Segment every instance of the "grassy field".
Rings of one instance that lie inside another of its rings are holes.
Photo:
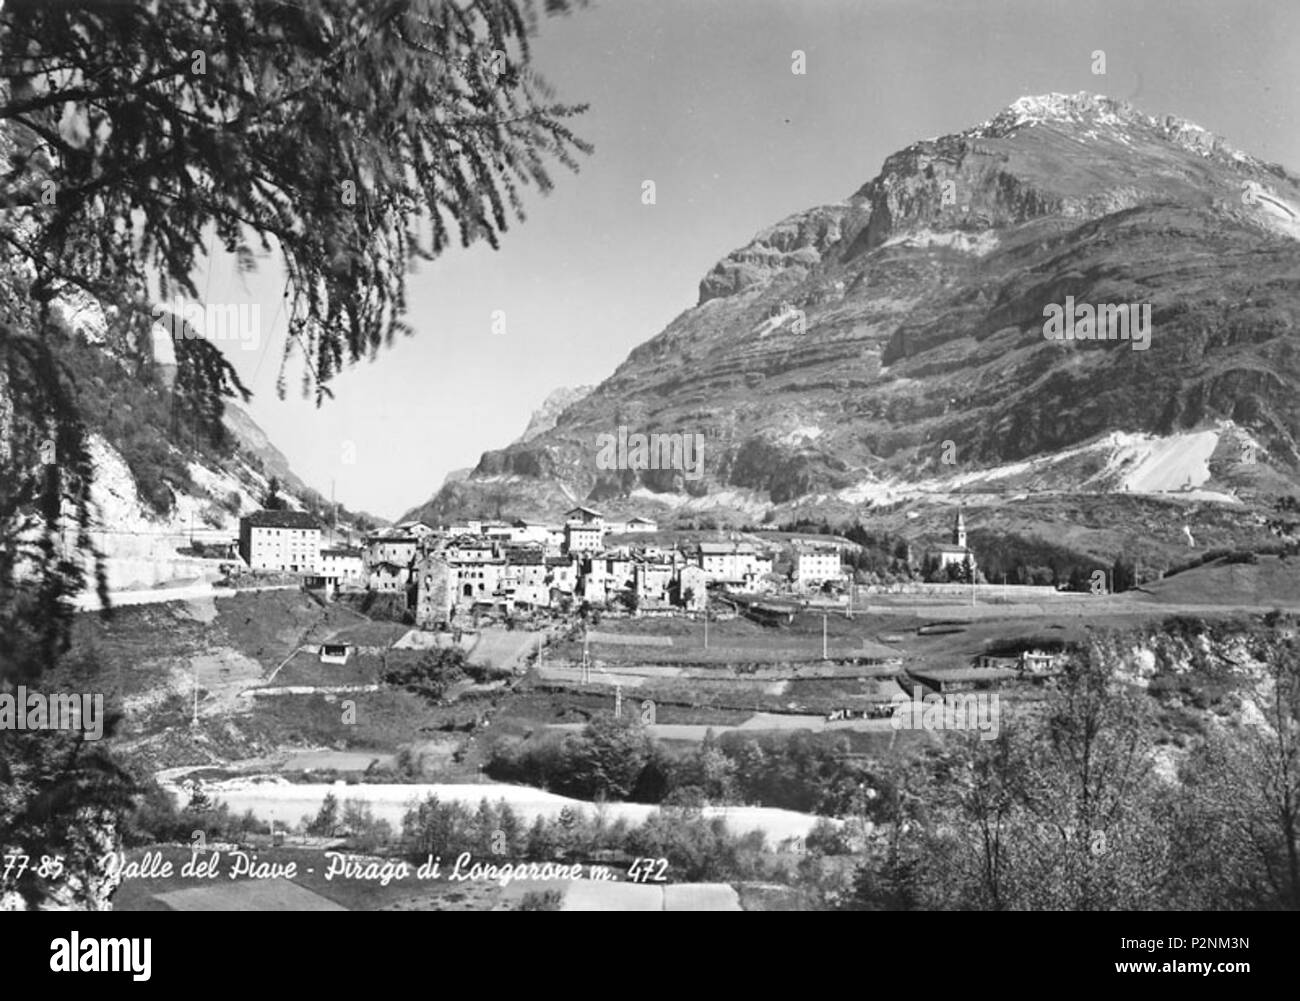
[[[1231,563],[1221,559],[1148,584],[1142,589],[1153,601],[1162,604],[1250,604],[1268,608],[1300,606],[1300,557],[1260,556],[1257,563]]]
[[[109,621],[94,615],[77,616],[72,654],[53,680],[75,690],[104,692],[109,708],[127,709],[112,745],[126,765],[142,777],[167,767],[229,765],[327,749],[394,756],[405,749],[437,746],[424,777],[450,782],[474,780],[492,738],[537,733],[553,723],[579,724],[614,712],[615,697],[609,677],[595,670],[588,685],[573,679],[539,681],[534,672],[500,690],[472,693],[461,702],[436,706],[402,690],[326,695],[240,696],[240,690],[255,688],[300,645],[333,637],[361,646],[388,646],[407,630],[398,624],[366,622],[348,608],[321,605],[296,591],[218,597],[212,622],[189,602],[123,608]],[[639,715],[643,700],[654,701],[657,724],[736,728],[758,713],[819,715],[843,708],[861,708],[903,689],[893,678],[910,669],[964,666],[981,653],[1010,654],[1030,648],[1056,650],[1110,627],[1156,629],[1186,608],[1214,605],[1218,610],[1187,612],[1192,621],[1228,622],[1259,617],[1260,612],[1232,610],[1260,596],[1258,610],[1300,596],[1300,560],[1261,557],[1256,565],[1215,563],[1185,571],[1140,592],[998,607],[998,617],[966,619],[952,614],[951,602],[928,604],[918,618],[915,596],[885,596],[872,613],[826,620],[830,657],[850,655],[884,641],[898,659],[897,665],[832,667],[821,662],[822,615],[802,612],[789,625],[762,626],[743,618],[709,624],[709,651],[703,651],[703,623],[680,619],[605,618],[597,630],[629,637],[667,637],[672,645],[593,643],[593,658],[613,669],[659,664],[678,656],[675,676],[647,674],[641,686],[624,688],[624,713]],[[1234,698],[1232,680],[1160,674],[1151,683],[1172,740],[1196,726],[1190,707],[1229,705]],[[274,685],[373,684],[381,661],[363,653],[343,668],[321,664],[315,655],[301,654],[276,675]],[[923,731],[874,733],[838,731],[854,753],[888,758],[936,739]],[[581,642],[570,641],[547,649],[547,666],[581,656]],[[190,727],[195,672],[200,680],[200,725]],[[917,628],[950,619],[952,631],[921,634]],[[420,653],[391,652],[394,662]]]

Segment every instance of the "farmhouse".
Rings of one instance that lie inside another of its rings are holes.
[[[603,514],[593,509],[580,506],[566,512],[564,516],[567,523],[575,522],[580,524],[596,526],[603,534],[605,526],[605,519]]]
[[[996,688],[1019,677],[1020,671],[1013,667],[936,667],[932,668],[911,668],[907,671],[912,677],[921,682],[932,691],[942,693]]]

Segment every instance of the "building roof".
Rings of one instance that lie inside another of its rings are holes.
[[[542,565],[544,561],[544,555],[540,549],[507,549],[505,553],[506,562],[511,565]]]
[[[1021,672],[1014,668],[962,666],[952,667],[910,668],[908,673],[918,679],[936,682],[987,681],[993,682],[1004,681],[1019,678]]]
[[[342,547],[338,548],[322,548],[319,555],[323,556],[361,558],[361,551]]]
[[[657,524],[656,520],[640,516],[635,516],[632,518],[628,519],[627,523],[630,524],[638,523],[643,524]]]
[[[583,506],[578,506],[565,512],[565,517],[578,513],[593,516],[599,518],[605,517],[600,511]]]
[[[313,516],[305,512],[299,512],[284,510],[262,510],[241,518],[241,524],[246,524],[250,527],[259,528],[320,529],[319,525]]]

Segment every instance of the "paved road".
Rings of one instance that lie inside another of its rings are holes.
[[[109,592],[110,603],[115,607],[186,600],[189,601],[224,597],[248,591],[297,590],[300,584],[274,585],[252,588],[241,588],[237,591],[229,588],[214,588],[209,580],[180,586],[152,589]],[[101,608],[98,596],[93,592],[84,592],[72,600],[78,611],[93,611]]]

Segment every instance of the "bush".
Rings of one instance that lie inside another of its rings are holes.
[[[820,818],[805,839],[806,849],[811,853],[826,855],[847,855],[853,852],[847,825],[837,824],[826,818]]]
[[[123,842],[130,846],[158,843],[192,843],[194,832],[201,832],[206,841],[244,841],[251,834],[269,834],[271,829],[270,825],[257,819],[250,810],[239,817],[232,817],[226,804],[213,805],[205,794],[197,791],[184,809],[178,809],[171,797],[160,785],[151,780],[137,797],[135,806],[128,816],[123,828]]]
[[[433,649],[427,652],[415,664],[405,664],[389,668],[383,675],[382,681],[388,685],[404,688],[433,702],[439,702],[451,686],[466,677],[465,654],[458,647]]]
[[[392,843],[394,830],[388,821],[375,818],[370,803],[358,800],[349,799],[344,801],[341,822],[342,832],[348,837],[351,847],[362,852],[373,852]]]
[[[559,890],[547,890],[542,892],[532,891],[526,892],[514,910],[521,911],[560,911],[564,895]]]
[[[496,780],[519,782],[583,799],[603,799],[657,802],[664,789],[656,789],[647,772],[665,771],[658,748],[639,724],[632,720],[600,717],[588,724],[581,733],[559,737],[552,735],[526,741],[515,738],[502,740],[491,748],[486,773]]]

